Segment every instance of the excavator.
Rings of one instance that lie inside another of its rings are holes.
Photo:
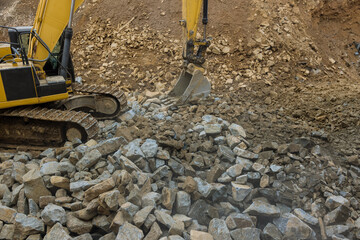
[[[27,27],[12,27],[0,26],[8,31],[10,42],[0,42],[0,144],[58,146],[67,141],[72,141],[79,139],[83,142],[96,136],[99,129],[97,119],[113,119],[126,110],[127,102],[125,94],[120,89],[95,85],[77,84],[75,80],[74,69],[70,52],[71,40],[73,32],[72,28],[73,16],[84,0],[40,0],[37,10],[33,26]],[[206,36],[207,12],[207,0],[183,0],[183,19],[181,23],[184,30],[184,66],[180,77],[174,87],[170,92],[171,97],[178,98],[178,102],[184,103],[192,99],[207,96],[211,88],[209,81],[203,76],[204,70],[202,65],[205,61],[205,52],[210,43]],[[200,40],[196,39],[198,21],[202,7],[203,6],[204,39]]]

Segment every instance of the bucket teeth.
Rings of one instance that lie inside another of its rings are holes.
[[[188,102],[200,99],[205,98],[210,94],[211,90],[211,85],[207,78],[203,74],[201,70],[195,69],[191,74],[189,71],[183,70],[180,76],[173,89],[170,91],[169,96],[172,97],[177,98],[177,104],[184,104]]]

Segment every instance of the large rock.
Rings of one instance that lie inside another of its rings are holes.
[[[326,199],[325,206],[331,210],[329,211],[331,211],[338,207],[342,205],[344,205],[348,207],[350,206],[350,202],[345,198],[341,196],[331,196]]]
[[[255,201],[243,212],[246,213],[247,213],[251,215],[263,217],[274,217],[272,218],[280,217],[280,209],[277,207],[265,202],[261,201]]]
[[[144,235],[142,231],[143,230],[141,230],[135,226],[127,222],[124,222],[126,223],[121,226],[120,227],[118,233],[116,237],[116,240],[139,240],[143,239]]]
[[[213,236],[214,240],[231,240],[231,238],[229,230],[224,220],[215,218],[211,220],[209,224],[209,233]]]
[[[15,231],[14,238],[17,239],[25,239],[25,237],[32,234],[43,233],[45,229],[44,227],[44,223],[40,220],[37,218],[33,217],[29,217],[24,214],[21,213],[17,213],[15,219]]]
[[[114,138],[108,139],[100,143],[95,145],[96,146],[91,147],[91,149],[96,149],[100,152],[102,156],[106,156],[116,151],[120,148],[121,145],[126,144],[126,140],[122,137],[116,137]]]
[[[183,191],[179,191],[176,195],[176,200],[175,209],[178,214],[182,214],[187,215],[188,211],[189,212],[191,205],[191,196],[187,193]]]
[[[191,230],[190,233],[190,240],[212,240],[214,239],[211,234],[208,234],[210,233],[195,230]]]
[[[53,240],[57,239],[66,240],[71,240],[73,239],[64,229],[60,223],[56,223],[51,229],[50,232],[48,232],[44,238],[44,240]]]
[[[211,220],[211,218],[209,215],[210,207],[212,207],[203,200],[201,199],[199,200],[198,200],[192,205],[188,214],[188,216],[192,218],[197,220],[200,224],[204,225],[208,225]]]
[[[17,212],[17,211],[11,208],[4,206],[0,206],[0,220],[5,222],[7,223],[11,223],[13,219],[14,219]]]
[[[243,228],[237,229],[231,232],[231,236],[233,240],[260,240],[261,230],[256,228],[246,227],[247,228]]]
[[[73,213],[68,213],[67,216],[67,220],[66,225],[68,229],[72,232],[76,233],[80,235],[85,233],[89,233],[91,230],[93,226],[91,222],[87,221],[84,221],[79,219],[74,216],[73,217]]]
[[[158,149],[158,145],[156,141],[152,139],[146,139],[146,141],[141,145],[141,149],[144,154],[146,158],[151,158],[156,156]]]
[[[232,135],[244,138],[246,138],[246,133],[243,127],[234,123],[232,123],[229,127],[229,129]]]
[[[237,156],[247,159],[255,160],[258,159],[259,155],[249,151],[242,149],[238,147],[235,147],[233,150],[233,151]]]
[[[51,203],[47,205],[41,213],[41,217],[45,224],[51,226],[57,223],[58,222],[62,224],[63,226],[66,222],[66,214],[65,210],[61,207]]]
[[[40,171],[34,168],[28,172],[23,176],[23,180],[25,192],[25,194],[28,199],[33,199],[38,205],[39,201],[40,196],[50,196],[52,195],[50,191],[45,187],[43,180],[40,174]]]
[[[102,154],[96,149],[94,149],[89,152],[86,153],[76,164],[77,169],[81,171],[85,169],[85,168],[89,168],[96,164],[100,159],[102,156]]]
[[[53,175],[58,174],[61,172],[57,169],[59,168],[59,164],[60,163],[52,161],[54,162],[49,162],[42,164],[41,168],[40,169],[40,173],[42,176],[47,175]]]
[[[55,187],[62,188],[67,189],[65,190],[70,190],[70,180],[67,178],[59,176],[51,176],[50,180],[51,184],[55,186]]]
[[[286,239],[316,239],[316,233],[306,224],[294,215],[290,213],[284,213],[280,218],[274,219],[273,224],[279,229]]]
[[[282,240],[283,237],[281,232],[280,231],[274,224],[270,223],[268,223],[263,230],[263,234],[266,239],[277,240]]]
[[[242,185],[235,182],[233,182],[231,183],[232,187],[232,196],[235,201],[242,201],[249,195],[252,190],[252,188],[250,186],[246,185]]]
[[[236,213],[231,213],[226,219],[226,223],[228,227],[230,230],[238,228],[254,227],[254,224],[250,216],[246,214]]]
[[[155,206],[147,206],[142,209],[135,214],[133,220],[134,224],[138,227],[141,227],[150,213],[153,211],[154,207]]]
[[[161,228],[159,226],[155,221],[152,226],[150,230],[146,237],[145,236],[144,240],[152,240],[159,239],[162,234]]]
[[[89,188],[89,189],[85,191],[85,200],[89,201],[97,197],[102,193],[106,192],[114,188],[115,187],[115,183],[112,177],[110,177],[110,178]]]
[[[347,207],[344,205],[342,205],[338,207],[324,216],[324,223],[327,225],[339,224],[345,222],[348,218],[350,216],[351,210]]]
[[[154,211],[156,218],[158,221],[159,222],[165,226],[170,229],[173,224],[175,224],[175,222],[174,220],[170,215],[163,211],[157,210]]]

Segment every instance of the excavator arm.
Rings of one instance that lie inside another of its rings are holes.
[[[29,59],[33,60],[35,66],[42,70],[46,62],[49,57],[50,52],[52,52],[62,34],[63,34],[65,28],[70,25],[71,27],[72,15],[78,8],[83,2],[85,0],[40,0],[37,10],[36,16],[34,22],[29,46],[28,55]],[[68,46],[68,52],[70,50],[70,46]],[[67,51],[65,48],[64,51]]]
[[[210,94],[211,88],[211,84],[204,75],[205,70],[203,66],[205,62],[205,55],[207,47],[210,45],[210,40],[206,38],[206,26],[208,22],[208,0],[182,0],[182,16],[183,18],[180,22],[183,28],[183,53],[184,63],[182,72],[173,89],[169,92],[169,96],[177,98],[176,102],[179,104],[183,104],[190,101],[206,97]],[[203,8],[203,15],[202,22],[204,27],[202,39],[197,39],[197,31],[201,12],[201,8]]]

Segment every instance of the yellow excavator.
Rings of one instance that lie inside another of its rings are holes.
[[[118,88],[90,85],[79,85],[75,84],[74,70],[70,53],[70,46],[72,35],[72,22],[74,13],[84,0],[40,0],[33,26],[29,27],[0,27],[8,30],[10,42],[0,42],[0,110],[0,143],[12,144],[59,145],[68,140],[72,141],[77,138],[84,141],[95,136],[98,132],[97,119],[107,119],[117,117],[126,107],[127,101],[124,93]]]
[[[97,135],[98,131],[97,119],[109,119],[117,116],[126,109],[127,101],[124,93],[118,88],[90,85],[80,85],[75,83],[74,70],[70,54],[73,14],[85,0],[40,0],[33,26],[29,27],[12,27],[0,26],[8,31],[10,42],[0,42],[0,143],[4,144],[45,145],[60,145],[67,141],[78,139],[84,141]],[[205,69],[201,65],[205,62],[205,52],[210,43],[206,36],[207,12],[208,0],[183,0],[183,18],[181,22],[184,30],[184,68],[180,77],[170,95],[177,98],[180,103],[184,103],[190,100],[208,95],[211,88],[210,84],[203,74]],[[202,5],[203,9],[204,39],[196,40],[197,27]]]

